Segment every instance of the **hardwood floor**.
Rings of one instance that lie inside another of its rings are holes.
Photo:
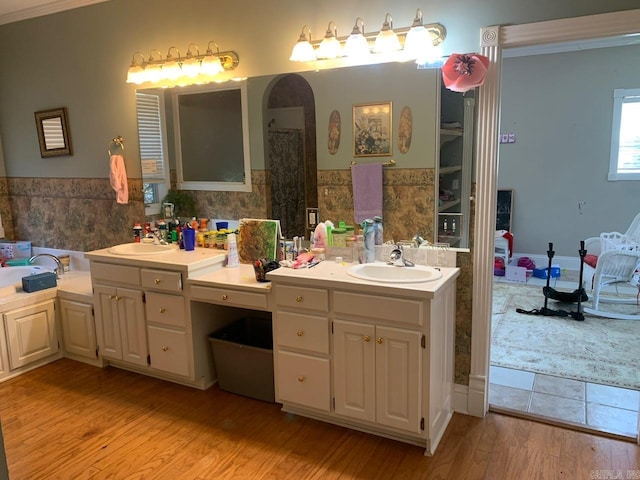
[[[279,406],[230,394],[216,388],[200,391],[113,368],[100,369],[64,359],[0,384],[0,413],[11,479],[197,479],[494,479],[546,479],[640,478],[640,448],[633,444],[492,413],[483,419],[456,414],[433,458],[424,457],[420,448],[281,412]]]

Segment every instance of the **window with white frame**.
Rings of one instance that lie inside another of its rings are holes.
[[[608,180],[640,180],[640,89],[614,89],[614,101],[610,164]]]
[[[160,213],[160,204],[167,191],[167,167],[166,150],[164,142],[165,135],[164,133],[163,94],[145,93],[136,92],[136,100],[140,155],[144,194],[144,199],[146,214],[151,215]]]

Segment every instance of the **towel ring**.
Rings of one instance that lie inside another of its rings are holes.
[[[116,136],[118,137],[114,137],[108,145],[108,152],[110,157],[112,154],[111,150],[111,146],[115,144],[116,145],[123,151],[125,149],[124,144],[124,140],[122,136]]]

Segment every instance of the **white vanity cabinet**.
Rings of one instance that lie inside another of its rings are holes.
[[[65,352],[74,358],[79,357],[94,360],[98,357],[95,323],[93,309],[93,304],[78,301],[65,298],[59,298],[59,307],[64,347]]]
[[[340,415],[369,421],[419,434],[421,430],[420,401],[420,371],[422,355],[421,342],[422,332],[336,320],[333,325],[335,413]]]
[[[197,308],[195,316],[184,281],[191,275],[211,272],[221,269],[225,256],[224,252],[207,249],[198,249],[188,252],[177,248],[150,255],[119,255],[108,248],[85,253],[89,260],[93,289],[96,331],[100,358],[112,365],[181,384],[202,389],[208,388],[213,382],[211,373],[211,351],[207,337],[212,330],[205,314],[201,315]]]
[[[276,308],[274,326],[274,370],[276,401],[283,403],[291,403],[327,412],[331,411],[331,382],[329,324],[329,293],[327,289],[302,287],[294,285],[277,285],[275,292]]]
[[[39,303],[14,309],[3,313],[8,351],[9,369],[13,370],[54,354],[58,352],[59,348],[55,317],[54,298]]]
[[[313,270],[298,272],[281,269],[269,274],[275,294],[274,324],[276,401],[283,403],[283,410],[425,447],[428,455],[435,451],[453,413],[455,309],[456,278],[460,271],[454,268],[444,269],[442,279],[431,282],[404,285],[363,282],[346,275],[346,268],[338,264],[324,262]]]
[[[187,331],[188,324],[185,306],[185,300],[182,294],[183,285],[181,272],[177,272],[143,268],[141,272],[142,285],[145,290],[145,304],[149,353],[149,364],[151,368],[163,372],[184,377],[190,377],[191,370],[190,363],[190,337]]]
[[[96,329],[100,355],[107,359],[121,360],[139,366],[147,366],[147,344],[143,297],[143,291],[136,289],[96,284],[94,285]]]

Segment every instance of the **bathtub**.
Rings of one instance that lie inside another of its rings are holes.
[[[0,297],[14,294],[17,292],[22,291],[22,278],[29,275],[50,272],[51,270],[45,267],[33,265],[34,266],[20,266],[0,268]]]

